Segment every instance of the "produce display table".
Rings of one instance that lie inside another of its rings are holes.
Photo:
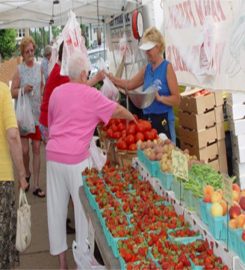
[[[86,214],[89,219],[90,219],[95,231],[95,239],[96,241],[102,257],[105,264],[106,269],[120,269],[120,265],[119,262],[114,256],[111,249],[108,245],[104,234],[102,230],[102,228],[97,217],[96,213],[90,206],[83,188],[82,186],[79,191],[80,200],[83,205]]]

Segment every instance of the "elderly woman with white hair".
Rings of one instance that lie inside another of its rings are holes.
[[[70,82],[63,84],[55,89],[50,98],[48,114],[49,130],[49,139],[46,148],[47,170],[47,199],[48,223],[50,246],[50,254],[59,256],[60,269],[67,269],[66,252],[67,248],[66,235],[66,226],[67,208],[70,194],[74,204],[76,236],[76,242],[82,250],[81,256],[83,261],[84,269],[90,269],[92,265],[92,259],[87,242],[88,234],[88,224],[83,207],[79,198],[79,189],[83,184],[81,176],[81,172],[87,167],[91,167],[91,161],[89,151],[90,143],[95,129],[98,123],[103,121],[106,125],[111,118],[124,118],[132,121],[136,121],[134,117],[130,112],[120,105],[108,99],[95,89],[87,85],[87,81],[89,66],[86,58],[79,53],[74,53],[70,58],[68,62],[68,70]]]

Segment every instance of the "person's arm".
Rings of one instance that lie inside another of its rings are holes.
[[[20,76],[18,68],[14,75],[12,80],[11,89],[12,98],[16,98],[15,99],[18,97],[18,93],[20,89]],[[28,84],[24,86],[24,93],[28,93],[32,91],[33,90],[33,86]]]
[[[24,191],[28,186],[28,184],[25,177],[26,175],[23,161],[22,148],[18,128],[8,128],[6,132],[7,136],[7,140],[9,145],[10,153],[15,166],[18,174],[19,184],[20,182],[20,186]]]
[[[146,66],[144,66],[137,74],[130,79],[129,80],[123,79],[118,78],[112,75],[113,74],[108,74],[109,79],[117,86],[123,89],[129,90],[133,90],[137,88],[142,85],[143,85],[144,81],[144,75]]]
[[[97,74],[87,81],[87,84],[92,87],[93,86],[97,83],[101,81],[105,78],[105,73],[102,69],[101,71],[97,72]]]
[[[160,96],[157,92],[156,97],[157,101],[170,106],[178,106],[180,102],[180,96],[179,91],[178,84],[177,80],[176,75],[171,64],[169,63],[167,67],[167,80],[168,86],[170,90],[171,95],[169,96]]]
[[[118,118],[125,119],[131,121],[131,120],[135,122],[136,122],[136,120],[132,113],[130,112],[125,108],[119,104],[117,104],[117,106],[113,114],[112,113],[112,118]]]

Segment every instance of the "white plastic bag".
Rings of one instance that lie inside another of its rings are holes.
[[[35,133],[35,121],[33,115],[29,97],[28,94],[24,94],[24,89],[21,88],[19,91],[18,96],[16,108],[16,116],[20,132],[21,135],[25,135],[31,133]]]
[[[19,200],[19,204],[17,212],[17,222],[16,243],[16,249],[20,252],[22,252],[26,250],[29,246],[31,242],[31,206],[28,204],[25,192],[21,189],[20,188]]]
[[[119,97],[119,90],[117,88],[108,77],[104,77],[106,78],[103,81],[103,86],[101,88],[101,93],[105,96],[111,100],[116,101],[118,101]]]
[[[96,146],[96,142],[97,138],[95,137],[92,138],[90,145],[90,153],[92,161],[92,166],[97,169],[100,170],[102,169],[106,162],[107,157],[100,148]]]
[[[76,51],[78,51],[85,56],[85,59],[87,59],[87,63],[89,67],[91,66],[87,51],[85,44],[85,41],[81,33],[81,29],[79,24],[77,20],[76,21],[76,16],[74,12],[70,11],[68,20],[62,32],[62,37],[64,41],[64,44],[62,58],[61,70],[60,74],[63,75],[68,75],[68,60],[71,55]]]

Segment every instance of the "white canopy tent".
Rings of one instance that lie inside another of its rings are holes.
[[[137,5],[137,1],[117,0],[43,0],[0,0],[0,29],[15,28],[44,27],[49,25],[51,18],[55,25],[63,25],[67,22],[68,11],[73,10],[82,23],[94,23],[98,22],[98,13],[100,20],[110,18],[110,16],[119,14],[123,8],[126,8],[127,2],[135,2]]]

